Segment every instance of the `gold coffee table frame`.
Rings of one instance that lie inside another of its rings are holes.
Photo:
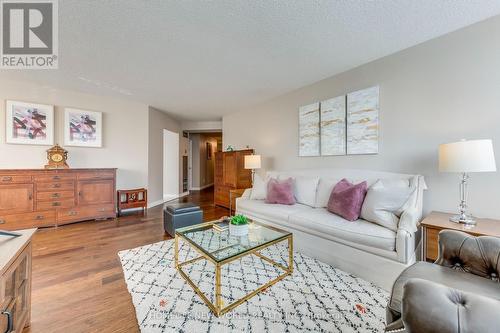
[[[206,304],[213,313],[218,317],[228,312],[262,291],[275,284],[289,275],[293,274],[293,234],[287,234],[281,237],[223,260],[219,261],[207,253],[195,243],[186,237],[181,233],[176,232],[175,237],[175,266],[180,274],[190,285],[198,295]],[[276,267],[284,271],[284,273],[241,298],[237,300],[225,307],[223,305],[221,290],[221,267],[248,255],[255,255]],[[182,269],[182,267],[202,259],[205,259],[213,263],[215,267],[215,305],[207,297]],[[264,249],[283,241],[288,241],[289,257],[289,262],[287,267],[260,253]],[[201,256],[179,263],[179,238],[191,245]],[[214,222],[209,222],[193,226],[194,229],[214,224]],[[216,251],[213,253],[228,249],[228,247]],[[279,230],[279,229],[265,226],[269,229]]]

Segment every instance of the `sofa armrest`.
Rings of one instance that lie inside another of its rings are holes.
[[[417,227],[419,224],[421,216],[421,211],[419,211],[417,207],[411,207],[403,212],[400,218],[398,226],[398,229],[407,231],[409,234],[413,234],[417,231]]]
[[[473,333],[477,332],[490,333],[497,332],[500,325],[500,301],[487,297],[450,288],[430,281],[419,279],[411,279],[404,285],[402,308],[402,319],[407,333],[433,332],[438,333]]]
[[[498,282],[500,275],[500,238],[495,237],[483,236],[476,237],[460,231],[450,230],[442,230],[439,234],[438,240],[439,246],[439,252],[438,257],[435,263],[444,266],[470,273],[493,280]]]
[[[252,188],[249,188],[245,189],[245,190],[241,196],[241,198],[245,199],[249,199],[251,194]]]

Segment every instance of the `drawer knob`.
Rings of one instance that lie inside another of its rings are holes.
[[[59,180],[60,178],[60,176],[55,176],[54,175],[53,180]]]
[[[56,188],[60,188],[61,186],[61,184],[57,183],[59,184],[55,184],[51,187]]]
[[[70,216],[74,216],[78,214],[77,213],[76,211],[70,211],[69,214]]]
[[[4,176],[6,177],[2,177],[2,181],[5,182],[12,181],[13,178],[10,176]]]
[[[43,220],[44,218],[44,216],[42,215],[37,215],[35,219],[38,220]]]
[[[52,194],[52,197],[55,198],[59,198],[60,196],[60,194],[59,193],[56,193]]]
[[[5,220],[4,219],[0,219],[0,224],[5,224]]]
[[[53,201],[52,206],[61,206],[61,202],[54,202]]]

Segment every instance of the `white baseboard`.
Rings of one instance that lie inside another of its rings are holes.
[[[199,191],[209,187],[214,186],[214,183],[210,183],[212,184],[208,184],[201,187],[192,187],[191,190],[195,191]]]
[[[147,207],[150,208],[160,205],[164,203],[164,200],[156,200],[158,201],[150,202],[149,202]]]
[[[177,199],[181,197],[185,196],[189,194],[189,192],[184,192],[177,195],[173,195],[165,196],[164,199],[148,203],[148,206],[146,207],[150,208],[164,204],[166,202]]]

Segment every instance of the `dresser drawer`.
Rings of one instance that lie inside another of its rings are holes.
[[[78,175],[78,180],[92,180],[109,179],[113,179],[115,175],[115,171],[97,171],[95,172],[80,172]]]
[[[50,175],[36,175],[33,177],[35,182],[53,182],[68,181],[75,180],[76,178],[74,174],[52,174]]]
[[[12,175],[0,174],[0,184],[6,184],[25,183],[30,183],[32,180],[31,176],[27,175]]]
[[[37,191],[52,191],[73,190],[74,192],[75,185],[73,181],[67,181],[65,182],[53,182],[41,183],[37,183],[36,186]]]
[[[17,230],[31,228],[35,227],[54,226],[56,219],[56,215],[55,211],[39,211],[41,212],[26,213],[20,214],[16,214],[0,217],[0,223],[4,222],[0,225],[0,229]]]
[[[63,199],[67,199],[74,198],[75,194],[75,192],[71,190],[67,191],[57,191],[39,192],[38,191],[36,195],[37,201],[51,201]]]
[[[115,217],[115,208],[113,204],[108,205],[100,205],[79,207],[75,207],[71,209],[62,209],[57,212],[57,217],[58,225],[88,219],[88,220],[93,219],[100,218]]]
[[[66,199],[50,201],[43,201],[37,202],[37,209],[40,210],[56,209],[65,208],[70,208],[75,206],[75,202],[74,198],[70,199]]]

